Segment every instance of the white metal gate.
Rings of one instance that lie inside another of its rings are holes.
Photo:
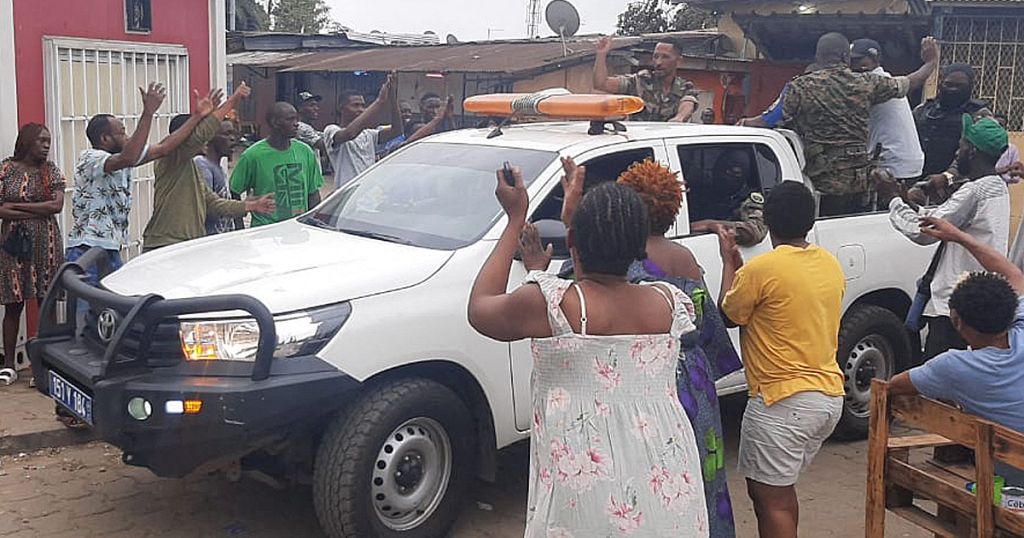
[[[46,37],[44,43],[46,122],[53,139],[51,158],[65,174],[68,182],[68,197],[60,221],[62,229],[66,232],[72,224],[70,197],[76,160],[82,151],[90,147],[85,131],[89,120],[94,114],[107,113],[123,119],[129,136],[134,130],[142,111],[141,97],[138,88],[144,88],[151,82],[162,82],[167,88],[167,98],[155,117],[150,134],[150,143],[167,136],[170,118],[178,114],[188,112],[190,107],[187,49],[182,45],[139,43],[56,37]],[[128,242],[123,253],[127,258],[136,255],[141,251],[142,233],[152,213],[153,185],[152,164],[135,170]]]

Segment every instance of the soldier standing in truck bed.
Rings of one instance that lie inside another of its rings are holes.
[[[816,54],[817,70],[796,78],[790,83],[783,106],[783,118],[778,126],[794,130],[803,140],[806,163],[805,172],[821,198],[820,216],[832,216],[871,211],[872,195],[868,174],[871,161],[868,145],[870,106],[907,95],[910,90],[920,88],[937,67],[938,51],[934,39],[929,37],[922,40],[921,55],[924,65],[909,76],[888,78],[869,73],[854,73],[850,68],[850,43],[842,34],[830,33],[819,38]]]

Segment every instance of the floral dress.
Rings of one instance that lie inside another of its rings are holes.
[[[32,260],[22,262],[0,248],[0,304],[20,303],[30,299],[43,297],[57,270],[64,260],[61,234],[55,214],[22,220],[4,220],[0,229],[0,242],[6,241],[13,228],[19,227],[27,231],[32,245]],[[33,203],[51,201],[55,192],[62,192],[65,187],[65,180],[59,169],[52,163],[46,162],[39,168],[25,168],[6,158],[0,165],[0,203]]]
[[[717,307],[709,295],[704,282],[669,276],[648,258],[632,265],[628,276],[632,282],[660,281],[679,287],[689,296],[695,305],[697,330],[683,336],[676,371],[678,397],[695,431],[698,450],[701,456],[705,495],[708,510],[710,538],[732,538],[736,536],[731,500],[728,488],[724,458],[724,436],[715,382],[724,375],[740,370],[742,366]]]
[[[580,287],[574,287],[582,305],[581,334],[574,333],[559,305],[573,282],[542,272],[531,272],[526,281],[538,284],[545,298],[553,337],[532,340],[534,364],[532,381],[533,425],[530,456],[530,480],[525,538],[599,538],[633,535],[643,537],[708,537],[708,520],[701,477],[701,464],[690,423],[678,402],[675,381],[675,367],[681,335],[694,330],[692,303],[683,292],[671,286],[672,298],[656,287],[674,307],[671,333],[652,335],[594,336],[586,334],[586,302]]]

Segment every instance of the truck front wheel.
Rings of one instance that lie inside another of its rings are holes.
[[[319,446],[314,466],[314,501],[320,525],[333,538],[412,538],[445,536],[459,514],[465,493],[472,479],[475,441],[471,415],[461,400],[448,387],[428,379],[403,379],[376,386],[340,414],[329,426]]]
[[[867,436],[870,411],[870,388],[872,379],[889,379],[896,373],[899,366],[909,361],[911,354],[910,340],[901,320],[889,310],[873,305],[859,305],[852,308],[843,319],[840,327],[837,358],[844,380],[845,398],[842,416],[833,436],[838,439],[845,440],[863,439]]]

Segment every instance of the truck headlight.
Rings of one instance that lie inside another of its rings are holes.
[[[251,318],[221,320],[181,320],[180,325],[180,340],[186,360],[193,361],[220,360],[250,362],[255,361],[260,332],[257,322]],[[276,359],[315,354],[334,336],[351,314],[351,305],[346,302],[326,307],[274,317],[278,343],[274,352]]]

